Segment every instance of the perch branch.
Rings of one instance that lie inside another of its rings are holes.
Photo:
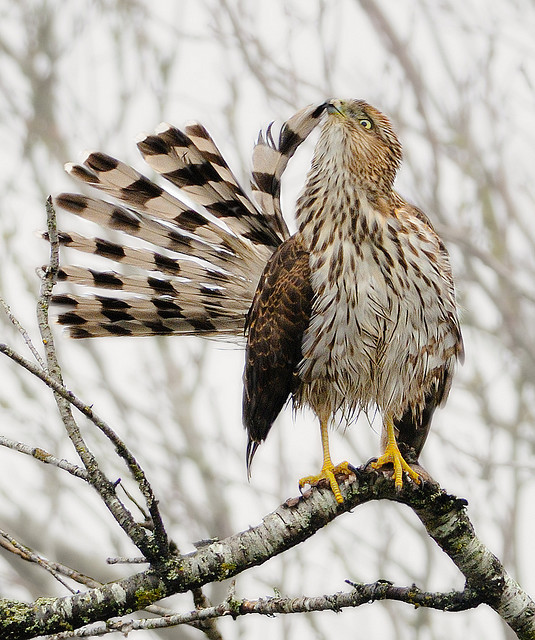
[[[499,613],[521,640],[533,639],[535,632],[535,604],[508,575],[498,559],[478,540],[466,512],[464,501],[449,495],[432,482],[418,488],[407,482],[401,492],[396,491],[391,480],[383,475],[366,468],[358,468],[354,481],[343,486],[344,503],[339,505],[329,490],[314,490],[306,497],[289,501],[264,518],[261,524],[185,555],[170,555],[147,570],[81,594],[31,603],[0,601],[0,637],[10,640],[17,640],[78,629],[89,624],[129,614],[172,594],[186,592],[210,583],[230,578],[291,548],[311,537],[314,533],[337,517],[371,500],[387,499],[406,504],[414,510],[432,537],[466,576],[466,590],[455,594],[441,594],[439,604],[459,601],[472,604],[486,603]],[[394,596],[396,587],[390,590],[385,586],[378,588],[376,593]],[[411,586],[414,597],[424,599],[430,596]],[[403,593],[398,591],[400,600]]]

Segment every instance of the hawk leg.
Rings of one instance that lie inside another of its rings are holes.
[[[385,424],[387,431],[387,441],[384,453],[371,465],[374,469],[378,469],[390,463],[393,464],[395,485],[396,489],[401,490],[403,483],[403,472],[406,472],[412,480],[418,484],[420,483],[420,475],[414,471],[404,459],[399,449],[396,441],[394,423],[390,416],[385,416]]]
[[[346,476],[350,475],[349,463],[345,461],[335,466],[331,460],[329,448],[328,433],[328,421],[323,419],[320,421],[323,456],[323,464],[320,473],[316,475],[303,477],[299,481],[299,486],[301,490],[305,485],[316,486],[323,480],[327,480],[338,503],[343,503],[343,498],[336,477],[337,474],[342,474]]]

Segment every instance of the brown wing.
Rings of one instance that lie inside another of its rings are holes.
[[[302,357],[301,345],[304,332],[308,325],[311,313],[312,293],[310,278],[309,256],[299,243],[296,237],[292,236],[277,249],[267,264],[256,291],[246,324],[248,335],[244,376],[243,411],[243,422],[248,434],[247,459],[248,472],[257,447],[266,437],[273,423],[297,384],[296,369]]]
[[[398,432],[396,438],[403,455],[415,458],[412,462],[417,462],[428,435],[432,418],[436,408],[444,404],[448,396],[452,381],[453,367],[444,365],[437,373],[435,380],[425,395],[425,404],[419,415],[414,415],[413,409],[409,407],[400,419],[394,422]],[[450,315],[449,322],[451,332],[455,337],[455,344],[451,355],[455,355],[458,361],[462,363],[464,359],[464,346],[458,319],[456,315]],[[416,206],[407,204],[398,194],[394,193],[398,210],[402,209],[405,215],[409,217],[416,217],[434,231],[434,227],[425,213]],[[441,253],[448,255],[441,239],[437,236]],[[453,279],[451,271],[443,273],[444,277],[450,280],[453,288]]]

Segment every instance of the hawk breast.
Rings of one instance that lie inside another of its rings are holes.
[[[303,383],[299,403],[309,403],[319,412],[329,414],[341,409],[348,415],[376,404],[381,411],[400,419],[408,407],[424,407],[426,392],[443,367],[453,367],[456,354],[453,348],[458,338],[451,321],[455,308],[451,287],[441,273],[450,269],[445,254],[439,250],[437,237],[430,227],[420,222],[416,233],[408,229],[398,217],[385,215],[368,204],[359,203],[357,222],[351,219],[339,220],[335,232],[310,248],[311,281],[314,295],[310,322],[304,334],[299,374]]]

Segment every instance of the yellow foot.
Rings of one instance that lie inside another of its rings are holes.
[[[378,469],[390,463],[393,464],[395,485],[396,489],[401,490],[403,483],[403,472],[406,472],[409,476],[416,484],[420,484],[420,477],[418,473],[413,470],[403,458],[396,443],[388,445],[384,453],[371,465],[374,469]]]
[[[316,486],[321,482],[327,480],[333,492],[338,503],[343,503],[343,498],[338,483],[336,479],[336,475],[343,475],[347,477],[353,473],[349,467],[349,462],[343,462],[335,466],[332,463],[324,465],[321,471],[318,475],[304,477],[299,480],[299,488],[302,489],[305,485]]]

